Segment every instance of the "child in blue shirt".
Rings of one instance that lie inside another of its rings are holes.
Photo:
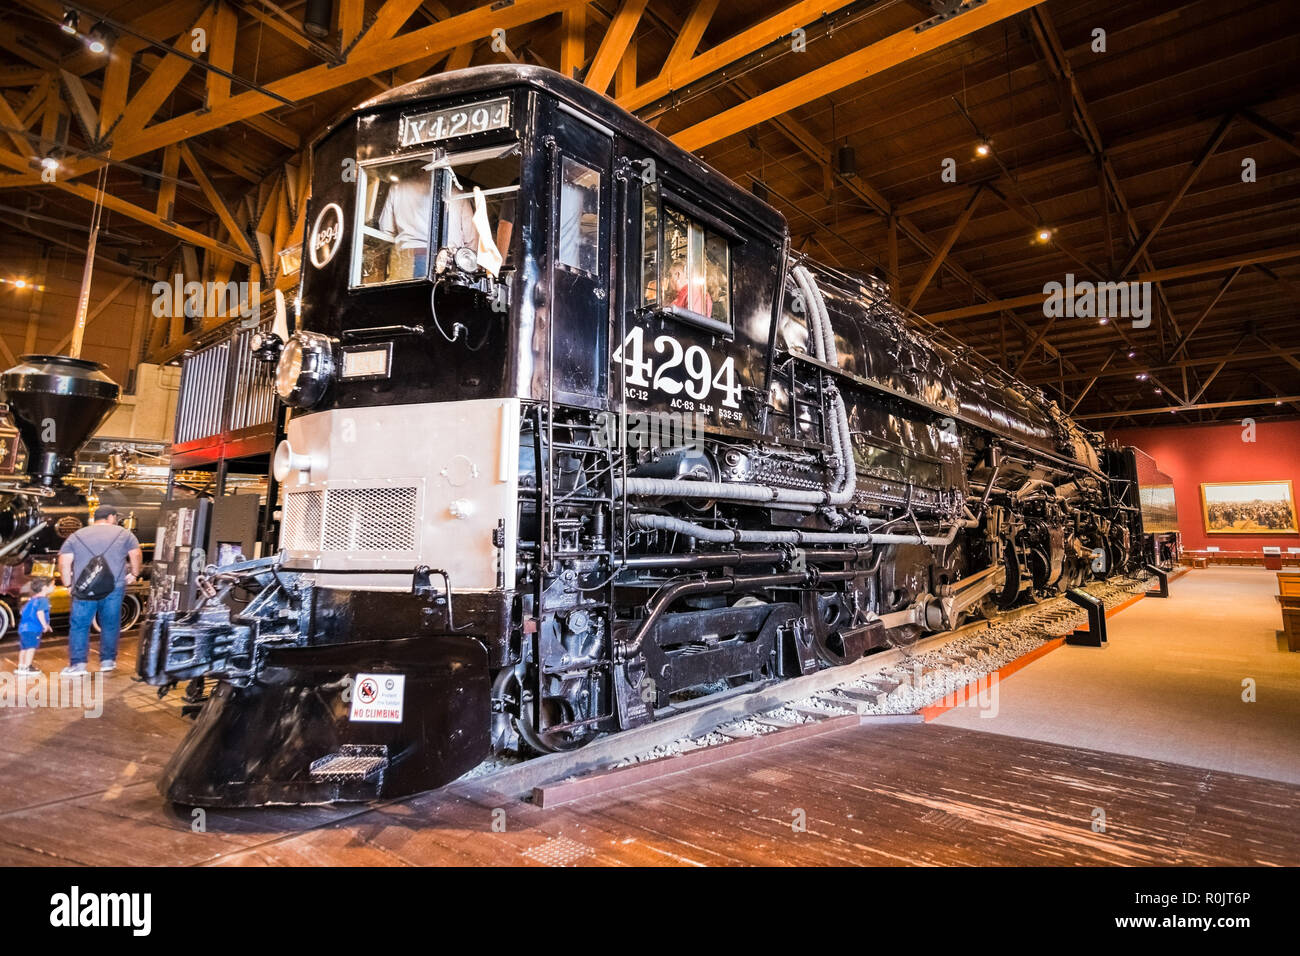
[[[41,672],[33,665],[35,651],[39,645],[41,635],[52,630],[49,623],[50,609],[49,596],[55,588],[52,579],[44,577],[35,577],[30,580],[31,597],[23,606],[18,625],[20,644],[19,666],[15,673],[21,675],[34,675]]]

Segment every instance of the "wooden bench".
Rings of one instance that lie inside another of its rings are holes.
[[[1284,631],[1286,635],[1289,650],[1293,652],[1300,651],[1300,571],[1284,571],[1277,574],[1279,591],[1278,598],[1281,605]]]

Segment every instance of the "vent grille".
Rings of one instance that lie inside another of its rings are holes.
[[[321,539],[323,493],[320,491],[288,492],[285,502],[282,539],[284,549],[296,551],[314,551],[319,548]]]
[[[324,491],[291,492],[286,495],[281,546],[290,551],[351,552],[410,552],[416,548],[418,528],[417,518],[418,488],[414,486],[331,487]]]
[[[415,516],[417,489],[413,487],[385,487],[334,488],[328,489],[327,506],[322,551],[409,551],[415,548]]]

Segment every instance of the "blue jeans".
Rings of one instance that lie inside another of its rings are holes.
[[[101,632],[100,661],[116,660],[121,624],[122,607],[125,593],[125,583],[97,602],[73,599],[70,620],[69,653],[70,665],[86,664],[89,652],[89,634],[92,621],[98,616]]]

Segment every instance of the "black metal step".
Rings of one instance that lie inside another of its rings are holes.
[[[339,751],[313,761],[308,771],[314,780],[325,782],[353,782],[370,780],[381,775],[388,768],[389,762],[387,745],[340,745]]]

